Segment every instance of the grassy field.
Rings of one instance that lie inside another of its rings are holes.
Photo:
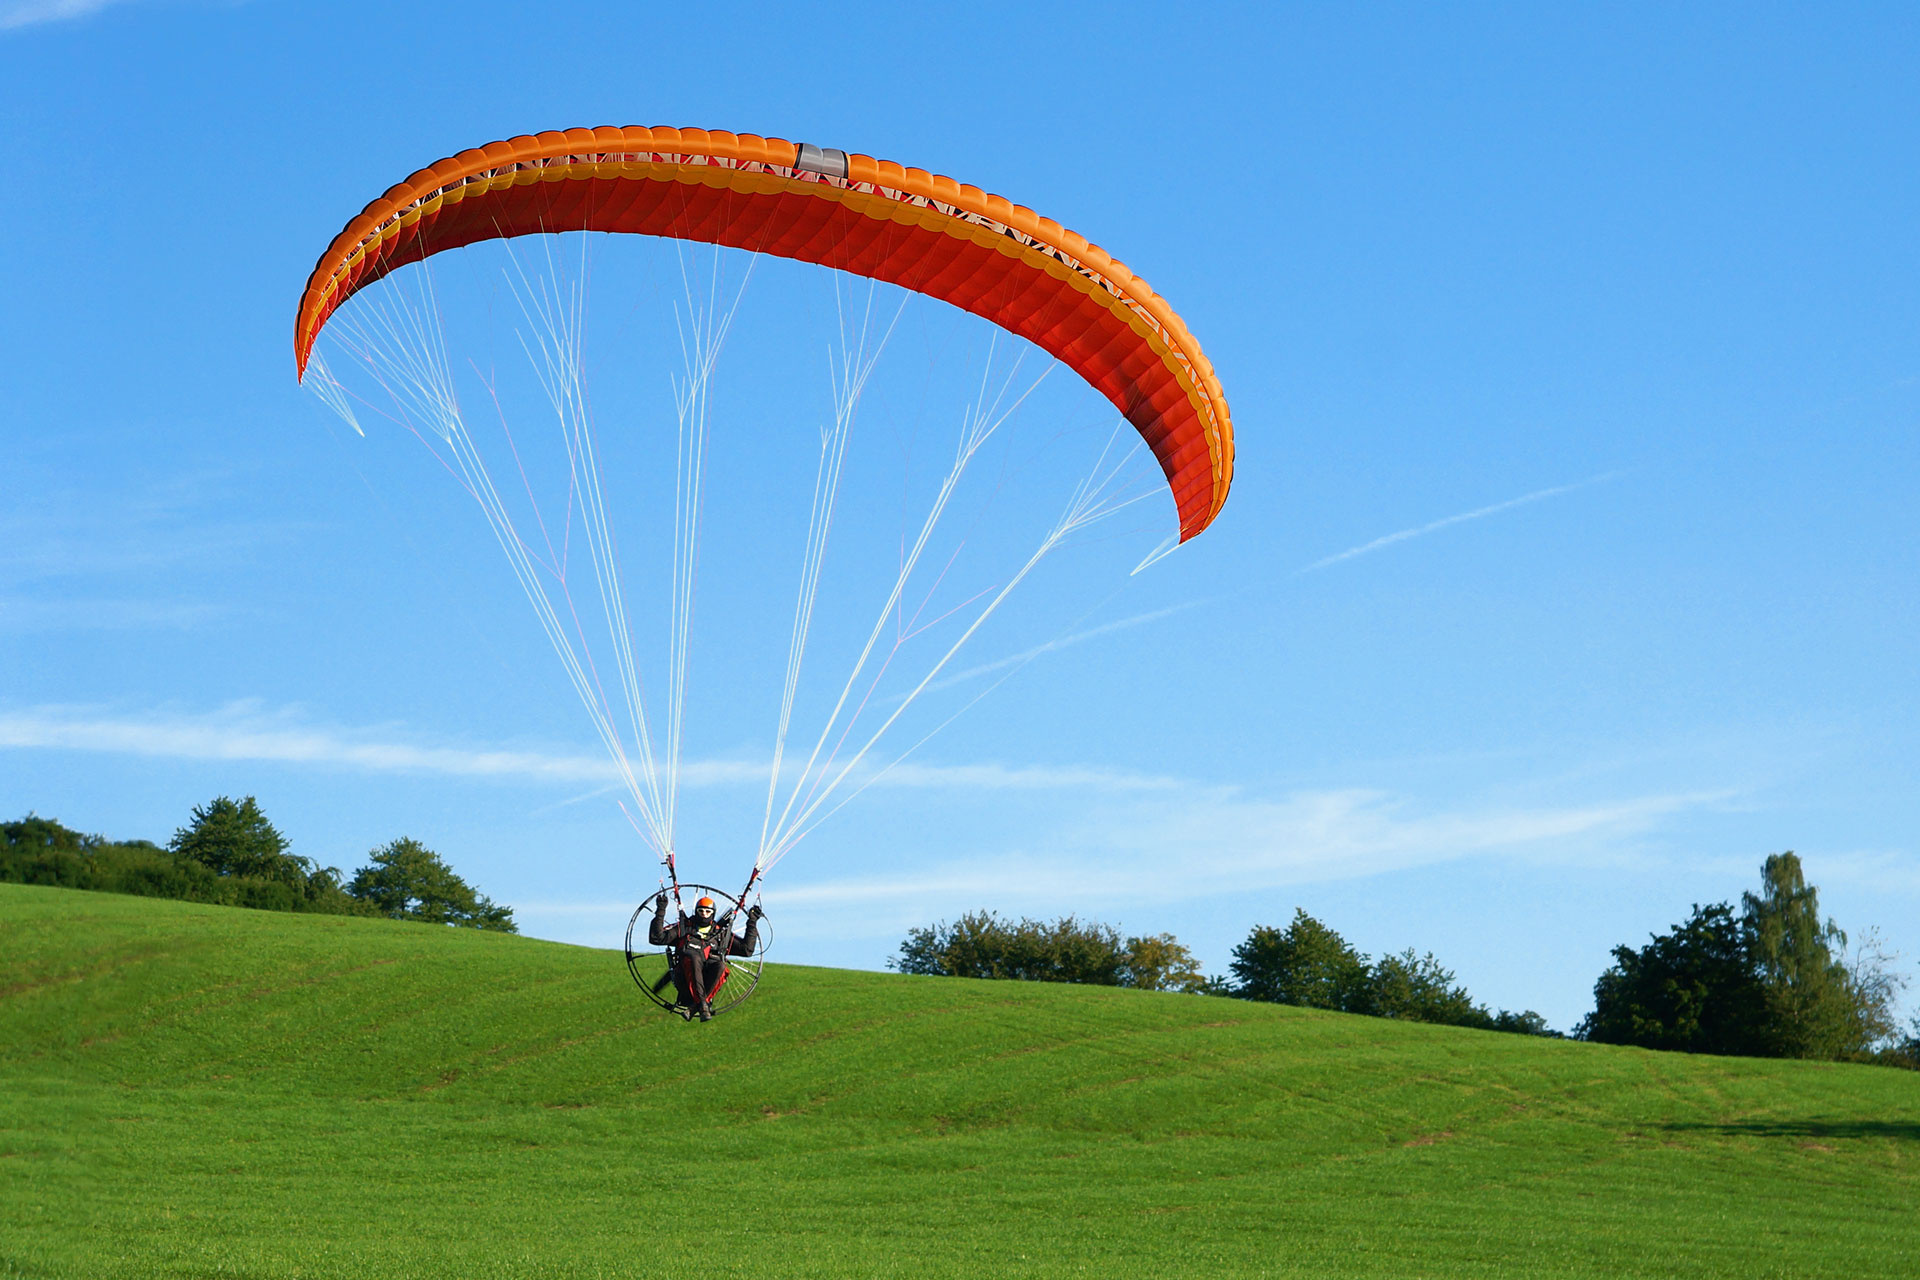
[[[753,1002],[707,1027],[666,1019],[632,989],[616,953],[392,922],[298,916],[0,884],[0,1277],[410,1277],[1555,1276],[1895,1277],[1920,1275],[1920,1074],[1876,1068],[1663,1055],[1196,997],[778,967]]]

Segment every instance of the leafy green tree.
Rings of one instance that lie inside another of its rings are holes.
[[[167,847],[177,855],[199,863],[219,875],[275,880],[304,888],[311,869],[304,860],[287,856],[288,841],[268,821],[252,795],[236,802],[225,795],[194,809],[191,824],[178,830]]]
[[[1701,1053],[1762,1055],[1771,1047],[1766,1032],[1767,996],[1752,964],[1750,928],[1726,903],[1696,906],[1690,918],[1637,950],[1623,945],[1613,950],[1615,964],[1602,974],[1595,987],[1595,1010],[1582,1021],[1575,1034],[1584,1040]]]
[[[30,811],[24,818],[0,825],[0,843],[10,850],[79,853],[108,843],[102,836],[89,836],[65,827],[56,820],[43,818]]]
[[[1235,982],[1233,993],[1241,998],[1352,1012],[1365,1012],[1370,1001],[1368,961],[1335,931],[1298,909],[1286,930],[1261,925],[1233,949],[1230,967]]]
[[[1871,933],[1849,963],[1845,953],[1846,936],[1832,920],[1821,920],[1816,888],[1807,882],[1800,860],[1791,852],[1767,856],[1762,866],[1760,891],[1744,893],[1738,914],[1728,903],[1695,908],[1692,918],[1639,950],[1615,948],[1615,963],[1595,984],[1596,1007],[1575,1033],[1590,1040],[1696,1052],[1827,1059],[1868,1057],[1895,1037],[1893,1006],[1903,982]],[[1894,1045],[1881,1055],[1899,1053]]]
[[[1518,1013],[1502,1009],[1494,1016],[1492,1030],[1551,1038],[1564,1038],[1563,1034],[1550,1027],[1543,1016],[1529,1009]]]
[[[1175,991],[1198,994],[1212,994],[1214,986],[1190,950],[1170,933],[1142,937],[1131,937],[1126,940],[1118,985],[1144,990]]]
[[[1118,985],[1126,958],[1121,938],[1109,925],[1080,921],[1071,915],[1049,922],[1027,919],[1008,922],[987,911],[966,913],[953,922],[910,930],[898,957],[888,963],[903,973],[978,978],[1082,983],[1096,985]]]
[[[1791,852],[1769,855],[1763,864],[1760,893],[1743,893],[1742,903],[1754,971],[1765,992],[1767,1036],[1774,1056],[1831,1059],[1863,1052],[1892,1031],[1891,991],[1876,993],[1844,963],[1846,936],[1832,920],[1821,921],[1816,888],[1807,883],[1799,859]]]
[[[464,882],[438,855],[414,839],[403,837],[370,852],[370,865],[360,868],[346,887],[349,896],[372,905],[380,914],[393,918],[512,933],[518,933],[510,907],[496,905]]]
[[[1227,993],[1244,998],[1363,1014],[1544,1036],[1558,1036],[1536,1012],[1493,1014],[1477,1003],[1432,954],[1417,955],[1412,949],[1371,962],[1329,927],[1299,908],[1286,930],[1260,925],[1232,953],[1231,969],[1236,982]]]
[[[1495,1019],[1472,1000],[1465,988],[1456,984],[1454,972],[1444,967],[1431,953],[1418,957],[1411,948],[1401,954],[1383,956],[1368,969],[1362,1006],[1354,1010],[1375,1016],[1450,1025],[1464,1025],[1492,1029]]]
[[[998,952],[999,921],[989,912],[969,912],[950,924],[943,922],[910,929],[896,956],[886,960],[887,966],[909,975],[936,976],[994,977],[991,957]]]
[[[890,967],[907,974],[1072,983],[1205,993],[1213,990],[1192,953],[1170,934],[1123,938],[1113,927],[1068,915],[1052,921],[1002,919],[989,911],[966,913],[954,921],[909,930],[897,956],[887,961]]]

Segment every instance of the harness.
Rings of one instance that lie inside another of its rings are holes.
[[[660,886],[661,895],[670,895],[676,905],[654,912],[652,899],[642,903],[628,919],[626,957],[628,972],[644,995],[664,1009],[673,1011],[713,974],[704,994],[717,1015],[745,999],[759,986],[767,947],[764,914],[746,908],[728,892],[711,885],[682,883],[675,876]],[[709,923],[677,911],[683,895],[712,897],[725,905]],[[750,918],[748,936],[735,939],[733,926],[743,912]],[[648,940],[656,926],[666,934],[657,943]],[[667,992],[670,985],[679,988],[679,999]],[[649,955],[659,958],[650,965]]]

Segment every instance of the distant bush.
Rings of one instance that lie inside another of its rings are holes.
[[[1502,1010],[1494,1015],[1493,1030],[1510,1033],[1555,1038],[1565,1038],[1562,1034],[1549,1026],[1543,1016],[1531,1010],[1517,1012]]]
[[[1235,978],[1227,993],[1242,998],[1367,1015],[1542,1036],[1557,1036],[1542,1016],[1532,1011],[1494,1013],[1475,1002],[1431,953],[1421,956],[1411,949],[1370,962],[1335,931],[1298,908],[1287,929],[1259,925],[1233,951],[1230,969]]]
[[[1916,1019],[1914,1029],[1900,1040],[1885,1046],[1870,1055],[1867,1060],[1882,1065],[1920,1071],[1920,1019]]]
[[[888,960],[888,966],[906,974],[1074,983],[1184,992],[1208,991],[1212,988],[1190,951],[1169,934],[1124,938],[1108,924],[1081,921],[1070,915],[1050,922],[1027,919],[1011,921],[983,911],[910,931],[897,957]]]

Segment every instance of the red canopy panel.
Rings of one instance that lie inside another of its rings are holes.
[[[1202,531],[1219,512],[1232,481],[1233,449],[1230,420],[1218,379],[1178,316],[1144,283],[1094,245],[1023,208],[947,179],[860,156],[806,149],[781,140],[674,129],[604,128],[522,137],[462,153],[418,173],[374,202],[336,237],[309,279],[296,323],[296,355],[301,373],[325,320],[352,294],[400,266],[487,239],[575,231],[645,234],[723,245],[817,264],[901,286],[960,307],[1040,346],[1074,370],[1118,408],[1158,457],[1176,502],[1182,541]]]

